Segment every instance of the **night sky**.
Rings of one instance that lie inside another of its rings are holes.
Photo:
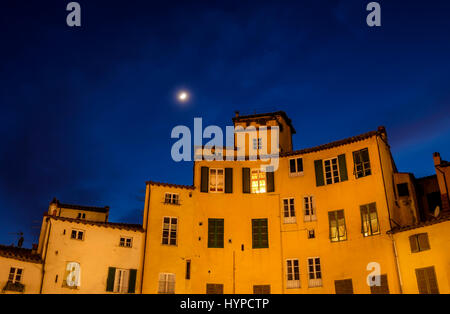
[[[172,128],[178,125],[193,126],[193,117],[202,117],[204,125],[231,125],[235,109],[244,114],[283,110],[290,116],[297,131],[294,140],[294,149],[310,147],[374,130],[380,125],[386,126],[394,158],[400,171],[413,173],[418,177],[434,174],[432,152],[439,151],[444,159],[450,159],[450,1],[380,1],[382,26],[374,29],[366,25],[366,0],[257,1],[251,0],[190,1],[94,1],[80,0],[82,28],[71,28],[66,25],[68,0],[2,0],[0,6],[1,47],[0,52],[0,243],[9,245],[17,241],[16,232],[24,231],[26,248],[36,242],[43,214],[54,196],[66,203],[111,207],[110,220],[142,224],[145,181],[150,180],[184,184],[192,184],[192,163],[171,161],[170,149],[175,140],[170,138]],[[175,96],[179,89],[188,89],[192,97],[186,105],[179,105]]]

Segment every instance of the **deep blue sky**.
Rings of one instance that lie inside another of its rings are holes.
[[[194,117],[203,117],[204,124],[230,125],[235,109],[244,113],[283,110],[291,117],[298,133],[294,138],[295,149],[318,145],[386,126],[394,157],[400,171],[412,172],[418,177],[434,173],[432,153],[439,150],[444,158],[450,159],[450,1],[379,1],[382,9],[382,27],[370,28],[365,24],[367,0],[317,1],[251,1],[247,0],[193,1],[79,1],[82,9],[82,28],[70,28],[65,24],[67,0],[48,0],[32,1],[2,0],[0,6],[1,47],[0,52],[0,243],[10,244],[18,238],[10,233],[24,231],[27,247],[36,240],[43,214],[54,195],[64,202],[111,207],[111,221],[141,222],[145,181],[150,180],[187,184],[192,182],[192,164],[173,162],[170,157],[172,127],[180,124],[192,126]],[[181,88],[189,89],[193,97],[188,106],[181,108],[174,100],[174,93]]]

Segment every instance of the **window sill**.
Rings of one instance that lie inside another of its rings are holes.
[[[289,177],[300,177],[304,176],[304,172],[298,172],[294,173],[289,173]]]

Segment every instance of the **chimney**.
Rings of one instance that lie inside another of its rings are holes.
[[[437,166],[441,164],[441,157],[439,152],[434,152],[433,155],[434,165]]]
[[[235,116],[236,118],[239,117],[239,111],[235,111]]]
[[[38,244],[32,244],[32,254],[36,254],[38,249]]]

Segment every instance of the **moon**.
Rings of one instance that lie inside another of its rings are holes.
[[[178,93],[178,97],[179,101],[184,102],[188,100],[189,96],[189,95],[186,91],[182,91]]]

